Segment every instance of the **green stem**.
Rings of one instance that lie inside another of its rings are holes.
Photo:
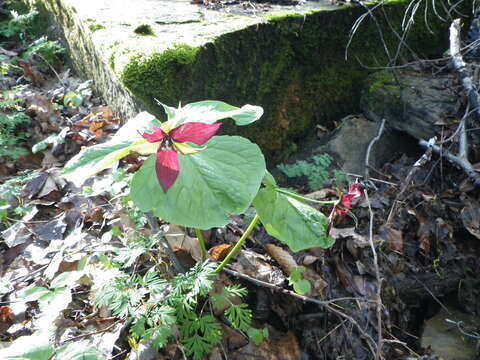
[[[281,188],[275,188],[275,191],[279,192],[296,199],[301,201],[303,200],[307,201],[324,205],[336,205],[339,201],[340,200],[321,201],[308,198]]]
[[[240,249],[246,239],[250,234],[260,219],[260,218],[257,213],[242,236],[237,243],[221,263],[215,270],[217,273],[221,271],[230,260]]]
[[[201,252],[202,260],[205,260],[207,252],[206,249],[205,241],[203,237],[203,235],[200,229],[196,228],[195,227],[195,232],[199,243]]]

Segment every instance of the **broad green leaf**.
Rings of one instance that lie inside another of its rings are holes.
[[[89,147],[84,149],[70,160],[65,166],[62,173],[63,177],[72,182],[77,186],[81,186],[85,180],[97,173],[115,164],[119,160],[127,155],[131,152],[131,146],[136,142],[132,141],[126,141],[118,143],[110,142]]]
[[[207,100],[188,104],[179,109],[170,108],[162,104],[167,113],[168,119],[174,124],[173,127],[176,127],[186,122],[200,122],[208,124],[212,124],[223,119],[232,118],[238,126],[244,126],[256,121],[263,115],[263,108],[259,106],[245,105],[239,108],[220,101]]]
[[[44,150],[48,147],[49,144],[52,144],[52,146],[57,146],[58,144],[62,144],[65,142],[65,138],[69,130],[69,128],[65,126],[58,134],[54,134],[49,136],[43,140],[35,144],[32,148],[32,153],[37,153]]]
[[[247,209],[258,190],[262,179],[265,173],[265,163],[264,158],[258,146],[244,138],[235,136],[215,136],[206,145],[206,149],[192,155],[186,155],[178,154],[180,171],[175,183],[165,194],[159,185],[155,172],[155,155],[148,158],[133,178],[131,186],[131,196],[137,207],[146,212],[151,210],[157,216],[164,220],[178,225],[204,229],[221,226],[228,224],[230,215],[243,213]]]
[[[43,287],[32,287],[34,288],[24,289],[19,291],[17,295],[18,299],[22,300],[26,302],[31,301],[35,301],[39,299],[41,297],[50,292],[47,288]]]
[[[84,274],[84,272],[82,271],[68,271],[62,273],[56,277],[51,281],[50,286],[51,288],[70,287],[74,285]]]
[[[63,176],[77,186],[81,186],[88,178],[105,169],[113,166],[122,158],[133,152],[138,152],[142,154],[148,154],[155,153],[158,145],[149,143],[141,137],[141,133],[152,126],[161,124],[152,115],[146,112],[142,112],[130,120],[120,128],[110,141],[83,149],[66,164],[63,170]]]
[[[142,139],[141,133],[146,129],[150,129],[151,126],[154,125],[158,126],[160,123],[155,118],[155,117],[147,112],[142,112],[137,115],[126,122],[115,134],[112,138],[112,142],[120,143],[121,142]]]
[[[34,335],[28,336],[22,336],[16,340],[7,348],[0,350],[0,359],[5,360],[49,360],[54,352],[54,347],[49,341],[47,334]]]
[[[42,296],[38,300],[40,309],[43,315],[47,315],[51,317],[51,318],[55,318],[62,310],[66,309],[69,304],[72,300],[72,297],[70,289],[62,287],[63,288],[57,288],[49,292]]]
[[[57,360],[107,360],[96,347],[87,341],[80,341],[78,342],[72,342],[60,347],[57,351],[54,359]]]
[[[267,169],[265,173],[265,174],[262,180],[262,184],[266,185],[264,186],[277,187],[277,185],[276,181],[272,175]]]
[[[277,191],[272,187],[268,187],[260,190],[253,202],[262,223],[269,234],[289,246],[292,251],[300,251],[306,249],[317,247],[327,248],[333,245],[334,240],[326,235],[328,222],[328,218],[323,214],[312,207],[293,198]]]

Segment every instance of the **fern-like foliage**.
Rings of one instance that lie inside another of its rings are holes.
[[[149,271],[142,275],[129,276],[121,272],[114,279],[109,281],[97,293],[96,300],[98,306],[105,306],[112,310],[115,316],[127,317],[131,320],[130,334],[135,341],[143,340],[158,348],[164,347],[172,335],[172,327],[176,326],[179,333],[178,339],[183,346],[186,354],[196,360],[200,360],[221,342],[222,336],[221,326],[215,317],[208,313],[204,313],[204,309],[208,309],[209,294],[212,289],[215,276],[216,263],[207,261],[196,265],[186,273],[177,275],[168,282],[164,279],[160,279],[157,272]],[[233,328],[248,334],[254,334],[257,339],[262,337],[259,332],[251,328],[252,313],[244,303],[234,304],[231,298],[238,297],[245,297],[247,293],[246,289],[236,285],[223,288],[222,293],[212,297],[213,305],[226,304],[230,305],[224,313]]]
[[[327,154],[312,156],[311,162],[303,160],[296,161],[294,164],[281,164],[277,166],[287,177],[295,177],[306,176],[309,187],[313,190],[317,190],[323,187],[329,179],[329,172],[328,170],[333,160],[331,156]]]
[[[17,112],[9,115],[0,114],[0,156],[5,156],[16,160],[19,157],[28,153],[28,151],[23,147],[18,144],[26,138],[26,133],[21,130],[21,126],[27,124],[32,120],[25,113]]]

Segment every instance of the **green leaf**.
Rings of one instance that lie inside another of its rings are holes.
[[[250,327],[251,322],[252,318],[252,313],[250,309],[248,309],[248,304],[242,303],[237,305],[235,304],[229,307],[224,313],[226,317],[233,327],[235,329],[242,331],[247,331]]]
[[[52,146],[55,146],[59,144],[63,144],[65,142],[65,138],[69,130],[68,126],[67,128],[62,129],[60,133],[51,135],[43,140],[39,142],[32,147],[32,151],[34,154],[44,150],[48,147],[49,144],[52,144]]]
[[[305,272],[306,268],[302,266],[296,266],[292,272],[291,273],[288,279],[289,279],[290,285],[291,285],[295,282],[297,282],[301,280],[302,278],[301,274]]]
[[[165,194],[159,185],[155,172],[155,155],[150,156],[134,176],[131,185],[131,197],[135,204],[144,212],[152,211],[157,216],[164,220],[178,225],[203,229],[222,226],[228,223],[230,215],[241,214],[247,209],[258,190],[262,179],[265,173],[265,160],[258,146],[244,138],[235,136],[215,136],[206,145],[206,149],[192,155],[186,155],[178,154],[180,171],[175,183]]]
[[[70,104],[71,104],[75,107],[79,107],[83,102],[83,97],[80,93],[71,91],[73,92],[68,92],[64,97],[64,105],[67,106]]]
[[[52,280],[50,284],[51,288],[69,287],[73,286],[83,275],[85,273],[82,271],[67,271],[69,272],[64,272]]]
[[[267,169],[265,173],[265,174],[262,180],[262,184],[266,185],[264,186],[277,187],[277,185],[276,181],[272,175]]]
[[[167,114],[169,120],[175,119],[174,121],[175,127],[187,122],[200,122],[208,124],[212,124],[223,119],[232,118],[235,122],[237,126],[242,126],[247,125],[256,121],[263,115],[263,108],[259,106],[245,105],[239,108],[220,101],[207,100],[188,104],[179,109],[174,109],[162,104]]]
[[[328,218],[323,214],[312,207],[293,198],[277,191],[273,187],[268,187],[260,190],[253,202],[262,223],[269,234],[289,246],[292,251],[300,251],[306,249],[317,247],[327,248],[333,245],[334,240],[326,235],[328,223]]]
[[[55,360],[106,360],[106,359],[95,346],[91,345],[88,341],[80,341],[78,342],[72,342],[65,345],[59,348],[56,353]]]
[[[34,287],[32,288],[20,290],[17,295],[18,299],[25,301],[25,302],[34,301],[38,300],[41,297],[50,292],[47,288],[43,287]]]
[[[295,292],[301,295],[305,295],[311,292],[311,284],[308,280],[304,279],[298,281],[293,283],[293,288]]]
[[[72,158],[65,166],[62,173],[63,177],[72,182],[78,186],[82,185],[85,180],[97,173],[113,165],[119,160],[130,153],[134,141],[126,141],[118,143],[109,142],[86,148]]]
[[[269,333],[268,328],[258,329],[252,327],[247,330],[247,334],[254,342],[257,346],[261,344],[266,337],[268,337]]]
[[[52,319],[54,318],[69,305],[72,300],[72,297],[70,289],[64,288],[58,288],[45,294],[38,299],[40,309],[44,315],[49,315]]]
[[[48,336],[46,334],[34,335],[28,336],[22,336],[16,340],[7,348],[0,350],[0,359],[7,360],[49,360],[54,352],[54,348],[52,344],[50,344]]]

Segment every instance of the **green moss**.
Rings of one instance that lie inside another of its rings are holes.
[[[91,32],[94,32],[102,29],[106,29],[104,28],[106,27],[100,24],[90,24],[88,27]]]
[[[383,71],[380,71],[373,74],[370,78],[370,84],[368,89],[369,93],[372,93],[378,91],[381,87],[386,87],[394,89],[399,87],[391,71],[385,71],[387,70]]]
[[[141,24],[143,25],[140,25],[134,29],[134,33],[145,36],[154,36],[155,34],[151,26],[146,24]]]
[[[367,67],[388,66],[394,56],[407,60],[413,55],[404,49],[397,51],[399,40],[393,30],[398,34],[402,33],[401,23],[410,0],[391,0],[374,11],[376,22],[367,16],[354,34],[345,60],[345,49],[350,39],[351,29],[357,19],[365,13],[365,9],[359,6],[341,7],[334,11],[312,11],[306,14],[287,14],[270,17],[266,23],[251,26],[240,31],[223,34],[213,41],[199,48],[180,45],[158,54],[134,57],[122,74],[123,83],[157,116],[163,113],[155,104],[154,98],[170,105],[208,99],[217,99],[239,106],[249,103],[263,106],[265,110],[264,118],[248,127],[222,126],[222,131],[232,134],[240,134],[248,137],[260,145],[270,160],[278,161],[294,148],[318,123],[328,127],[333,127],[334,122],[349,114],[360,110],[359,101],[364,81],[371,72]],[[439,56],[448,45],[448,24],[441,21],[430,11],[427,15],[428,27],[425,23],[423,1],[416,13],[413,27],[405,40],[421,59]],[[380,86],[389,82],[388,75],[383,75],[372,86]],[[381,38],[386,42],[390,58],[386,54]],[[378,26],[382,29],[382,37],[378,32]],[[436,33],[431,35],[428,26]]]
[[[124,69],[121,75],[121,79],[125,86],[130,90],[152,110],[158,112],[158,107],[154,99],[158,99],[168,104],[177,104],[182,97],[189,85],[188,80],[191,76],[189,67],[195,60],[199,49],[183,44],[179,44],[174,47],[161,52],[149,56],[141,55],[135,55]]]

